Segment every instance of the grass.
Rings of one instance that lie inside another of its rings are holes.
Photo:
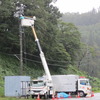
[[[19,76],[20,71],[19,73],[20,70],[18,69],[20,68],[19,64],[20,66],[19,62],[15,57],[3,54],[0,53],[0,97],[3,97],[1,98],[0,99],[1,100],[20,100],[17,98],[8,98],[4,97],[4,80],[5,76]],[[34,65],[31,64],[31,66],[28,66],[24,65],[24,72],[23,77],[24,75],[27,76],[31,76],[33,78],[37,78],[35,77],[42,76],[44,71],[45,70],[41,70]],[[20,99],[23,100],[25,99]]]
[[[7,97],[0,97],[0,100],[27,100],[24,98],[19,98]],[[35,100],[31,98],[32,99],[27,99],[30,100]]]
[[[90,80],[90,82],[92,86],[92,90],[95,92],[100,92],[100,79],[95,77],[88,76],[88,77]]]

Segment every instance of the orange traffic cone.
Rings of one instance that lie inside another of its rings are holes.
[[[52,96],[52,100],[55,100],[54,93]]]
[[[60,99],[58,98],[58,94],[56,94],[56,96],[55,100],[56,100]]]
[[[72,98],[71,95],[71,93],[69,93],[69,97],[67,98]]]
[[[40,100],[40,96],[39,93],[36,100]]]
[[[91,97],[94,97],[94,92],[92,90]]]
[[[63,99],[65,98],[61,96],[58,98],[57,96],[57,100],[59,99]]]
[[[80,98],[80,95],[78,91],[77,99],[78,98]]]

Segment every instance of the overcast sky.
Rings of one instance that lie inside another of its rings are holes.
[[[57,0],[57,2],[53,5],[57,6],[62,13],[71,12],[77,12],[82,13],[90,11],[94,8],[96,9],[99,8],[100,4],[100,0]]]

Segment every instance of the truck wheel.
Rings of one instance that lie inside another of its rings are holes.
[[[32,98],[34,98],[34,95],[32,95]]]
[[[83,91],[80,91],[79,94],[80,97],[84,97],[85,95]]]

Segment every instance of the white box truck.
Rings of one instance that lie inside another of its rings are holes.
[[[91,87],[89,81],[90,80],[84,77],[80,77],[77,75],[53,75],[52,77],[54,89],[56,93],[65,92],[66,93],[75,94],[79,94],[80,97],[84,97],[88,94],[91,94]]]

